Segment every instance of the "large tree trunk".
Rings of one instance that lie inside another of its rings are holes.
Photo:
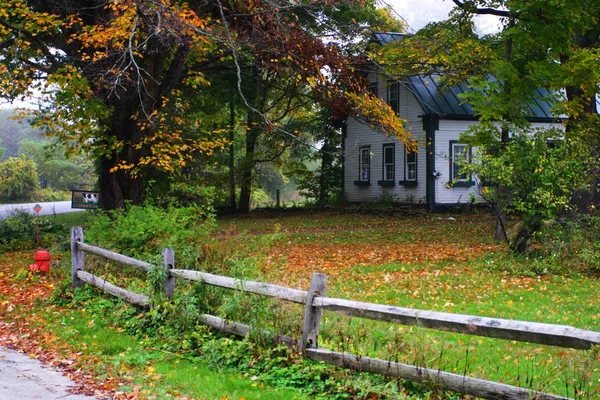
[[[139,206],[143,200],[143,179],[139,176],[132,176],[128,169],[118,168],[122,163],[129,165],[136,165],[144,153],[143,149],[135,149],[133,145],[140,142],[142,138],[142,132],[137,122],[131,118],[139,108],[139,102],[128,100],[125,96],[111,104],[113,111],[109,120],[104,122],[108,128],[104,138],[130,144],[119,151],[114,151],[109,154],[100,155],[98,159],[99,173],[99,183],[101,195],[100,199],[102,208],[109,210],[124,207],[127,201]]]
[[[128,88],[118,93],[105,95],[105,103],[113,110],[108,120],[103,122],[107,130],[100,140],[108,142],[106,148],[113,148],[112,153],[99,155],[99,184],[101,192],[101,204],[104,209],[112,209],[124,207],[127,201],[139,206],[144,200],[144,170],[140,165],[141,158],[149,153],[150,149],[142,143],[145,137],[150,136],[155,132],[153,123],[148,119],[163,106],[161,100],[170,94],[182,74],[189,47],[185,45],[179,46],[173,55],[171,62],[167,64],[167,59],[172,50],[167,46],[152,40],[147,46],[157,49],[155,53],[145,58],[144,71],[151,77],[141,86]],[[118,168],[124,164],[128,169]],[[122,146],[115,146],[115,142]]]

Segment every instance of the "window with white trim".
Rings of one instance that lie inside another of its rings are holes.
[[[471,177],[468,172],[464,171],[464,167],[470,162],[471,155],[471,151],[467,144],[461,143],[456,142],[458,141],[450,141],[450,180],[460,182],[467,182],[471,181]]]
[[[394,181],[395,163],[395,146],[392,142],[392,144],[383,144],[383,181]]]
[[[411,150],[405,146],[405,181],[412,182],[417,182],[417,154],[416,150]]]
[[[370,165],[371,157],[370,146],[361,146],[359,153],[359,181],[366,182],[370,181]]]

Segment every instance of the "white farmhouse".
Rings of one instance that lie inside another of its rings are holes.
[[[478,121],[472,107],[459,99],[459,94],[469,90],[466,84],[442,90],[438,84],[439,76],[415,76],[397,80],[383,74],[372,73],[369,77],[369,90],[383,99],[406,121],[406,129],[418,144],[418,152],[412,152],[399,140],[372,129],[368,124],[349,117],[346,123],[344,139],[344,195],[348,202],[367,202],[389,197],[400,203],[420,204],[433,209],[476,201],[481,202],[479,182],[475,177],[461,171],[459,160],[465,158],[470,162],[471,152],[459,139],[461,134]],[[546,100],[548,92],[539,88],[535,101],[529,105],[531,113],[530,121],[533,129],[561,126],[561,122],[550,112],[551,104]],[[388,33],[375,33],[375,38],[382,44],[402,38],[402,34]]]

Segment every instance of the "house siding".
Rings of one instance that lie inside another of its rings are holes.
[[[417,186],[403,186],[398,183],[405,180],[405,148],[403,142],[394,137],[387,136],[383,133],[375,131],[369,126],[350,117],[347,122],[347,127],[344,152],[344,184],[346,200],[356,202],[373,201],[389,195],[399,202],[425,203],[426,185],[425,175],[426,167],[426,162],[424,146],[425,134],[420,116],[423,112],[422,108],[408,88],[401,84],[399,96],[400,101],[399,108],[400,117],[407,120],[405,128],[419,144],[417,160]],[[395,162],[394,186],[382,186],[377,183],[383,179],[383,144],[395,144],[394,158]],[[359,176],[359,148],[369,145],[371,149],[371,169],[370,184],[366,186],[354,185]],[[377,87],[379,97],[388,100],[388,83],[386,79],[379,78]]]

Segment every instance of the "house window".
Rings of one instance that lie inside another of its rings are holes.
[[[378,183],[381,185],[393,186],[394,177],[395,173],[395,146],[392,142],[392,144],[383,144],[382,170],[382,180]]]
[[[367,91],[375,97],[378,97],[378,81],[376,80],[374,81],[369,83],[369,84],[367,87]]]
[[[417,153],[415,149],[411,150],[405,146],[405,181],[410,182],[417,182]]]
[[[397,115],[399,112],[399,108],[400,100],[399,102],[400,87],[398,82],[394,82],[389,85],[388,90],[388,104]]]
[[[359,181],[366,182],[370,181],[370,158],[371,160],[370,146],[364,146],[360,148],[359,165]]]
[[[463,182],[469,183],[471,181],[471,177],[468,172],[464,171],[464,167],[470,162],[471,155],[471,151],[466,144],[455,141],[450,141],[450,181]]]

